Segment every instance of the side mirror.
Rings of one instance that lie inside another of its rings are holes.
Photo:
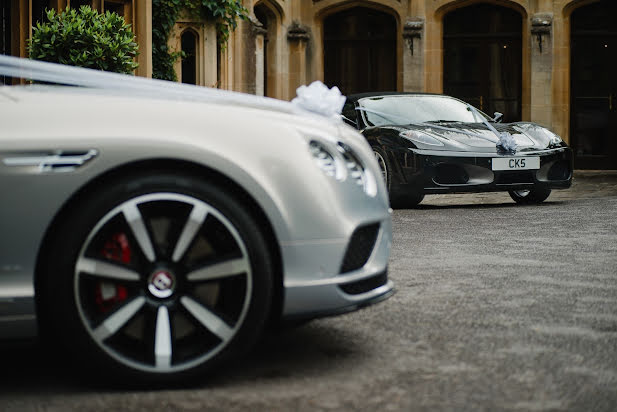
[[[494,116],[493,121],[494,122],[500,123],[501,122],[503,118],[503,114],[499,112],[494,112]]]

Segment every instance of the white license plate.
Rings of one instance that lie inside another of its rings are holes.
[[[492,170],[496,171],[509,170],[528,170],[539,169],[540,165],[540,157],[504,157],[502,158],[492,158]]]

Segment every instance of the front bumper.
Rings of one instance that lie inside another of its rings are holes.
[[[315,273],[314,279],[306,280],[286,280],[284,284],[284,296],[283,319],[296,319],[313,318],[349,312],[385,299],[393,294],[393,283],[387,278],[387,263],[391,246],[391,220],[389,218],[378,222],[372,222],[358,227],[350,239],[324,240],[282,244],[283,254],[293,258],[288,267],[305,273],[311,271]],[[285,279],[294,279],[293,275]]]
[[[435,151],[411,149],[414,168],[408,168],[404,170],[404,180],[398,189],[420,191],[425,194],[502,191],[530,189],[535,186],[553,189],[565,189],[571,186],[573,166],[571,149],[567,147],[561,147],[555,149],[519,152],[514,155],[504,155],[493,153],[476,153]],[[540,169],[530,170],[515,170],[493,171],[491,165],[492,159],[500,157],[530,157],[528,156],[540,157]]]

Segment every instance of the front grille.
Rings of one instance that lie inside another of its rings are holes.
[[[379,222],[357,228],[352,235],[345,254],[340,272],[341,273],[346,273],[363,267],[368,260],[374,247],[379,232],[380,226]]]
[[[341,285],[339,286],[345,293],[353,295],[362,294],[377,288],[386,284],[388,279],[386,270],[384,272],[366,279]]]
[[[499,184],[529,184],[534,183],[533,171],[518,171],[514,172],[502,172],[498,177],[496,183]]]

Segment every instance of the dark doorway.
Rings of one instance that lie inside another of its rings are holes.
[[[51,9],[50,5],[48,0],[32,0],[31,5],[32,5],[31,22],[32,27],[36,27],[38,23],[44,23],[48,21],[46,14],[47,10]]]
[[[486,4],[480,4],[459,9],[444,16],[444,93],[454,96],[471,104],[490,115],[497,111],[504,114],[504,121],[521,121],[522,65],[522,16],[517,12],[508,8]]]
[[[324,21],[324,80],[329,87],[338,86],[343,94],[349,94],[372,91],[395,91],[397,75],[396,64],[396,21],[393,16],[370,8],[357,7],[328,16]]]
[[[584,169],[617,169],[617,77],[614,72],[617,65],[617,4],[612,0],[604,0],[576,10],[571,15],[571,142],[575,155],[575,168]]]
[[[88,6],[92,6],[92,0],[70,0],[70,7],[74,9],[78,9],[82,6],[86,5]]]
[[[193,84],[197,84],[197,62],[196,58],[197,48],[197,36],[192,30],[186,30],[181,36],[181,49],[184,54],[181,64],[181,79],[182,83]]]

